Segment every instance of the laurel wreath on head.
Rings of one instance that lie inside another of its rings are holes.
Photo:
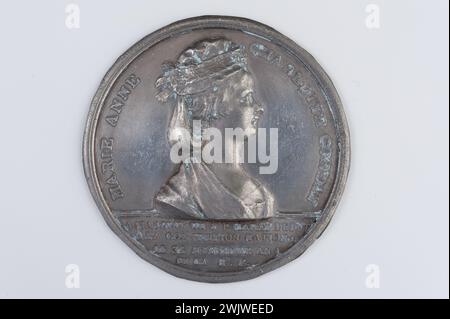
[[[157,92],[156,96],[159,101],[166,102],[172,97],[189,95],[201,93],[212,87],[216,83],[241,70],[247,70],[247,61],[244,50],[244,47],[225,39],[218,39],[216,40],[202,41],[192,48],[190,48],[181,54],[176,63],[164,63],[162,66],[162,75],[156,80],[155,85]]]

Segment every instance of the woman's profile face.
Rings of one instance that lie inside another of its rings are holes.
[[[210,125],[219,129],[230,128],[241,128],[252,134],[255,134],[259,119],[262,116],[263,110],[260,104],[255,100],[254,85],[253,80],[249,74],[245,72],[232,77],[227,82],[223,90],[220,90],[220,98],[217,102],[218,104],[216,107],[218,114],[217,119]]]

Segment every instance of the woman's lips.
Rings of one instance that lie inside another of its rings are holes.
[[[255,128],[257,124],[264,111],[264,109],[263,108],[259,108],[255,110],[252,118],[251,123]]]

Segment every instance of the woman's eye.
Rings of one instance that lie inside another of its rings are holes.
[[[251,105],[253,104],[253,98],[252,93],[248,93],[245,97],[241,98],[241,100],[240,100],[242,104]]]

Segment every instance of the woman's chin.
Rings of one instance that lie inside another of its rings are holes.
[[[251,125],[249,126],[244,129],[245,133],[245,136],[246,140],[249,136],[253,136],[256,135],[257,131],[257,126]]]

